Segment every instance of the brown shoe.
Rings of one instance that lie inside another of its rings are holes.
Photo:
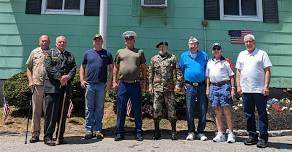
[[[104,136],[100,131],[96,131],[95,134],[96,138],[99,139],[103,139],[104,137]]]

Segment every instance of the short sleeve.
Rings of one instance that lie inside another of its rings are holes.
[[[113,64],[113,58],[111,53],[109,51],[108,53],[108,60],[109,58],[108,62],[109,60],[108,64]]]
[[[26,64],[28,69],[32,70],[33,64],[33,58],[34,52],[32,51],[29,56],[26,62]]]
[[[206,77],[209,77],[210,71],[210,65],[208,61],[207,64],[205,74]]]
[[[229,62],[227,61],[224,62],[225,64],[224,63],[226,70],[227,68],[228,76],[233,76],[234,74],[234,73]]]
[[[242,53],[240,53],[237,58],[237,59],[236,63],[235,68],[241,70],[242,68],[240,64],[241,54]]]
[[[115,56],[114,62],[115,64],[119,64],[120,63],[119,52],[120,51],[118,51]]]
[[[272,65],[272,64],[266,52],[264,52],[263,57],[263,64],[264,68],[271,67]]]
[[[88,53],[87,51],[84,55],[82,62],[83,65],[86,65],[88,61],[87,62],[87,57]]]

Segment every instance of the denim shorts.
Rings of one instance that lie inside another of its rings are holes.
[[[231,88],[230,84],[225,84],[220,86],[212,85],[211,83],[209,90],[209,95],[208,97],[212,107],[219,107],[228,106],[232,106],[233,100],[232,102],[231,92]]]

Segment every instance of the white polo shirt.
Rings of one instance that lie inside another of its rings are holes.
[[[233,76],[234,74],[233,70],[231,68],[229,63],[223,58],[219,59],[221,60],[215,60],[217,59],[213,58],[208,61],[206,69],[206,77],[209,77],[211,83],[215,83],[223,81],[230,80],[230,76]]]
[[[266,52],[262,50],[256,48],[252,53],[250,53],[246,50],[240,52],[238,56],[236,64],[236,68],[240,70],[240,85],[243,93],[263,93],[265,72],[264,73],[264,68],[272,66],[271,62]]]

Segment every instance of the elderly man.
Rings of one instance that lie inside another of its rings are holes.
[[[28,86],[33,93],[32,98],[32,122],[31,124],[32,136],[30,140],[30,143],[34,143],[39,141],[40,129],[40,123],[42,112],[43,106],[44,90],[44,86],[43,88],[45,76],[44,60],[47,53],[47,50],[49,50],[50,38],[46,35],[41,35],[39,38],[39,47],[38,47],[31,51],[30,55],[26,63],[27,67]]]
[[[233,127],[232,108],[231,110],[232,102],[232,98],[235,92],[234,81],[234,73],[229,63],[223,55],[222,52],[222,46],[218,43],[214,43],[212,46],[212,51],[213,57],[208,61],[206,69],[206,93],[209,98],[212,108],[214,108],[217,128],[218,132],[213,140],[215,142],[223,142],[226,140],[224,132],[225,133],[222,116],[224,113],[229,131],[227,141],[229,143],[235,143],[235,136],[233,132]]]
[[[123,39],[124,37],[126,47],[122,49],[118,50],[115,59],[115,64],[113,72],[113,88],[117,90],[117,125],[115,141],[124,140],[124,128],[126,113],[126,109],[128,100],[130,99],[132,103],[135,121],[136,141],[143,141],[142,130],[141,107],[141,89],[145,92],[145,86],[140,87],[140,80],[145,81],[147,79],[145,71],[147,71],[145,64],[146,60],[144,55],[143,50],[135,48],[134,43],[135,45],[135,41],[136,33],[133,31],[127,31],[123,33]],[[141,73],[140,75],[141,71],[144,71],[142,75]],[[139,77],[143,75],[142,79]]]
[[[180,70],[177,69],[177,60],[175,55],[168,53],[168,42],[161,42],[156,45],[158,49],[158,54],[152,57],[149,68],[149,91],[154,97],[153,102],[154,114],[153,112],[155,130],[153,137],[154,140],[158,140],[161,136],[159,125],[160,121],[162,117],[163,110],[166,108],[168,116],[168,120],[170,121],[172,130],[171,139],[176,140],[177,139],[176,130],[176,120],[177,122],[175,104],[176,103],[174,95],[175,85],[179,86],[182,80]],[[176,80],[176,85],[175,83]]]
[[[182,53],[180,59],[179,65],[184,77],[186,93],[187,118],[188,128],[188,135],[185,140],[193,140],[194,138],[195,126],[194,122],[195,110],[196,105],[199,110],[199,119],[197,133],[197,138],[203,141],[208,140],[204,133],[204,131],[206,124],[206,109],[207,107],[205,89],[206,89],[205,78],[205,72],[208,59],[207,53],[199,49],[199,42],[195,37],[191,36],[188,41],[188,45],[189,49]]]
[[[53,139],[53,135],[55,130],[56,123],[58,123],[57,135],[57,141],[60,142],[56,144],[65,144],[64,137],[66,118],[69,106],[71,82],[76,74],[76,65],[75,60],[72,54],[65,49],[66,45],[66,36],[58,36],[56,39],[56,48],[49,50],[47,56],[45,60],[45,66],[47,74],[44,84],[45,99],[44,108],[44,116],[45,120],[44,125],[44,144],[51,146],[55,146],[55,144],[52,139]]]
[[[106,50],[102,48],[103,40],[102,36],[99,34],[95,34],[93,38],[93,48],[86,51],[84,55],[82,63],[80,67],[80,79],[81,87],[86,89],[85,98],[85,122],[86,120],[85,127],[86,132],[85,135],[85,139],[89,139],[94,137],[95,135],[97,139],[103,139],[102,128],[102,122],[104,111],[105,89],[111,87],[112,83],[112,75],[113,63],[112,54]],[[109,78],[107,81],[107,76]]]
[[[264,148],[268,146],[268,120],[266,108],[267,104],[267,100],[269,93],[269,89],[270,77],[271,73],[270,68],[272,65],[270,60],[266,52],[257,48],[254,35],[249,34],[244,37],[244,42],[247,49],[239,53],[236,64],[236,70],[237,92],[242,95],[243,101],[244,111],[247,123],[247,130],[249,133],[249,138],[244,141],[244,145],[252,145],[257,144],[257,147]],[[256,131],[255,116],[255,106],[258,112],[259,118],[259,124],[260,140],[258,140],[258,135]]]

